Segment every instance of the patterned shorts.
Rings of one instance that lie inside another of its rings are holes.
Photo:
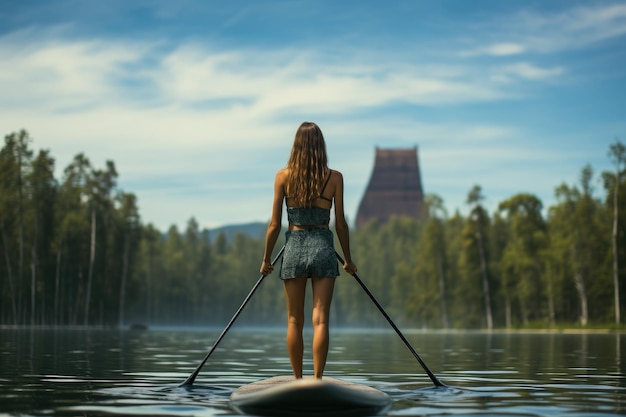
[[[286,240],[285,249],[283,254],[279,277],[283,280],[293,278],[308,277],[336,277],[339,275],[338,264],[334,247],[333,233],[330,229],[321,228],[319,229],[295,230],[288,230],[286,233]]]

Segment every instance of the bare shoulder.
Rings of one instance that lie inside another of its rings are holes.
[[[280,169],[276,174],[276,180],[285,181],[289,174],[289,172],[288,168],[282,168],[284,169]]]
[[[341,172],[333,169],[331,169],[331,181],[338,181],[343,182],[343,176]]]

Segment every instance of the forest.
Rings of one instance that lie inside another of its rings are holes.
[[[613,170],[596,174],[591,166],[583,166],[575,184],[555,184],[555,205],[546,208],[534,194],[518,193],[501,202],[492,214],[483,207],[484,196],[480,184],[467,191],[468,216],[447,212],[442,197],[428,193],[421,221],[397,216],[384,224],[373,222],[351,233],[352,255],[359,268],[359,276],[394,320],[402,326],[419,329],[498,329],[621,326],[626,268],[626,148],[618,139],[605,151]],[[223,232],[214,237],[192,217],[182,231],[173,225],[166,231],[142,222],[136,195],[117,186],[118,171],[113,161],[107,161],[104,167],[94,167],[87,156],[79,152],[63,171],[62,178],[55,178],[55,160],[49,150],[34,151],[29,133],[23,130],[6,135],[0,154],[0,326],[81,326],[126,327],[132,324],[202,326],[226,324],[258,279],[264,239],[240,233],[229,239]],[[384,319],[352,277],[342,271],[337,283],[332,309],[333,326],[385,326]],[[284,294],[276,273],[265,279],[238,320],[247,325],[271,326],[284,323]]]

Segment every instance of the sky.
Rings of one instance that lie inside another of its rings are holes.
[[[26,129],[33,138],[32,149],[48,149],[56,161],[57,179],[76,154],[84,153],[96,169],[104,168],[107,160],[114,161],[119,173],[118,188],[137,195],[142,222],[165,230],[173,225],[183,228],[192,216],[204,228],[270,220],[274,173],[285,166],[297,127],[304,121],[315,121],[325,134],[330,166],[344,173],[346,216],[352,225],[373,169],[375,148],[417,148],[424,192],[441,196],[449,214],[467,212],[466,196],[474,185],[481,186],[487,209],[493,213],[501,202],[521,192],[539,196],[546,208],[557,203],[553,192],[562,182],[575,187],[585,164],[594,168],[596,196],[605,195],[599,173],[613,169],[607,150],[617,138],[626,143],[626,1],[440,0],[435,1],[307,0],[231,0],[131,1],[123,0],[1,0],[0,17],[0,135]]]

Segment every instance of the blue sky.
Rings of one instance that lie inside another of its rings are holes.
[[[3,135],[24,128],[32,134],[34,149],[49,149],[57,161],[58,179],[75,154],[83,151],[97,168],[111,158],[119,171],[119,188],[137,194],[143,222],[165,229],[174,224],[183,227],[192,215],[205,227],[269,220],[274,173],[286,163],[296,129],[302,121],[316,121],[325,133],[331,166],[345,173],[347,217],[352,221],[373,169],[375,147],[390,148],[418,147],[424,191],[441,196],[449,212],[467,213],[466,196],[474,184],[481,185],[490,211],[517,192],[537,194],[546,207],[554,204],[554,188],[563,183],[577,185],[582,167],[590,163],[597,174],[612,168],[606,152],[617,136],[626,142],[626,1],[492,1],[484,0],[392,1],[88,1],[3,1],[0,5],[0,131]],[[595,183],[598,197],[604,194],[599,179]]]

